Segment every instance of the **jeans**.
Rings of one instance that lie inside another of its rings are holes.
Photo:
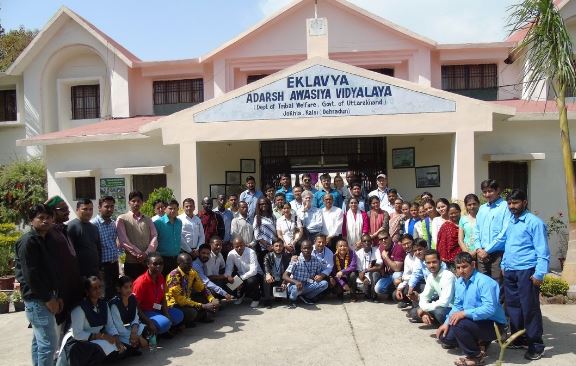
[[[173,323],[159,311],[146,311],[144,312],[149,319],[154,322],[157,329],[157,333],[160,334],[166,333],[171,327],[179,324],[183,321],[184,315],[181,310],[174,308],[169,308],[168,312],[174,322]]]
[[[54,356],[57,349],[59,340],[55,316],[48,309],[43,301],[39,300],[24,300],[27,320],[31,323],[33,332],[32,345],[32,364],[35,366],[54,366]]]
[[[391,276],[383,277],[380,278],[374,287],[374,291],[378,294],[392,294],[395,288],[393,283],[395,279],[397,279],[401,277],[402,276],[402,272],[394,272]]]
[[[452,346],[458,346],[466,356],[475,357],[479,356],[481,350],[479,345],[489,343],[496,339],[496,335],[494,327],[494,322],[490,320],[482,320],[474,321],[465,317],[459,321],[456,325],[450,326],[446,337],[440,337],[440,341],[445,344]]]
[[[104,277],[102,278],[105,290],[105,299],[109,300],[115,296],[117,292],[116,289],[116,282],[119,276],[119,265],[117,261],[115,262],[106,262],[100,264],[100,269]]]
[[[288,296],[291,301],[296,301],[299,295],[312,299],[318,296],[328,288],[328,282],[325,280],[318,282],[314,281],[310,283],[308,282],[302,282],[302,289],[300,293],[299,292],[296,285],[292,284],[288,284]]]

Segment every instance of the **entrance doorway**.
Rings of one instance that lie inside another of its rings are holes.
[[[262,187],[268,184],[278,187],[280,175],[286,173],[295,175],[297,180],[293,182],[294,185],[299,184],[299,176],[304,173],[331,173],[353,171],[361,177],[364,190],[368,192],[375,189],[376,175],[387,172],[386,137],[365,137],[360,138],[320,139],[263,141],[260,143],[261,181]]]

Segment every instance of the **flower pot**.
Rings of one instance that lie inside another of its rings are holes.
[[[7,303],[0,303],[0,314],[8,313],[9,311],[9,302],[5,302]]]
[[[14,286],[15,276],[11,275],[12,276],[4,276],[0,277],[0,290],[13,290],[14,288]]]
[[[20,301],[16,302],[13,302],[14,307],[15,311],[15,312],[19,312],[24,311],[25,307],[24,302]]]

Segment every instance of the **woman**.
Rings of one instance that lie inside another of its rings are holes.
[[[431,226],[431,232],[432,236],[431,240],[431,248],[436,250],[436,246],[438,237],[438,233],[440,229],[444,222],[448,220],[448,211],[449,201],[445,198],[439,198],[436,204],[436,209],[439,215],[439,216],[433,218]]]
[[[345,239],[342,239],[337,242],[336,249],[334,256],[334,265],[330,279],[330,286],[335,291],[338,298],[342,300],[344,292],[350,292],[351,296],[351,301],[356,302],[356,291],[357,285],[356,281],[357,277],[357,258],[354,250],[350,249],[348,243]]]
[[[461,209],[459,205],[455,203],[451,203],[448,207],[448,220],[443,223],[438,233],[437,249],[441,259],[453,272],[455,269],[454,259],[458,253],[462,252],[458,239],[459,232],[459,228],[458,224],[461,216]]]
[[[110,300],[109,304],[113,323],[119,335],[120,341],[126,346],[135,354],[140,354],[138,349],[147,347],[148,343],[142,335],[145,325],[141,323],[138,314],[137,302],[136,298],[132,292],[132,281],[130,277],[126,276],[121,276],[116,280],[117,295]]]
[[[335,189],[343,196],[341,197],[345,197],[349,196],[349,192],[346,192],[347,188],[345,186],[343,178],[341,177],[339,173],[337,173],[333,180],[334,188]]]
[[[466,209],[467,215],[462,215],[459,224],[459,243],[462,250],[468,252],[473,256],[476,256],[476,251],[474,234],[474,230],[476,223],[476,216],[478,212],[480,204],[479,198],[474,194],[469,194],[464,197],[464,202]]]
[[[392,237],[395,242],[400,235],[403,228],[403,215],[402,211],[403,199],[397,198],[394,202],[394,212],[390,215],[389,228],[389,232],[391,239]]]
[[[297,216],[292,214],[292,208],[290,203],[285,203],[282,209],[283,216],[277,220],[276,225],[277,237],[283,239],[285,245],[284,246],[285,252],[292,253],[299,255],[300,252],[298,244],[303,234],[302,222]]]
[[[263,266],[263,261],[265,254],[272,251],[273,245],[273,241],[277,238],[276,225],[276,219],[273,213],[271,205],[271,201],[266,198],[260,198],[257,205],[253,224],[255,245],[253,249],[256,251],[260,266]]]
[[[381,209],[380,204],[380,198],[376,195],[369,198],[370,210],[368,214],[369,218],[369,234],[371,238],[374,246],[378,244],[378,234],[381,232],[389,232],[389,227],[390,215],[386,211]]]
[[[102,287],[100,280],[97,276],[91,276],[84,280],[85,297],[81,301],[71,312],[71,326],[63,340],[57,365],[96,365],[107,359],[114,359],[119,353],[123,353],[126,349],[120,340],[119,335],[113,323],[107,302],[101,299]]]
[[[438,216],[438,212],[436,210],[436,204],[434,200],[430,199],[424,199],[422,205],[423,205],[430,220],[432,220],[436,217]]]
[[[351,250],[357,250],[361,248],[361,238],[363,234],[368,234],[369,230],[369,221],[366,213],[358,208],[359,202],[357,198],[353,197],[349,200],[349,208],[343,217],[342,234],[343,238],[346,238]]]

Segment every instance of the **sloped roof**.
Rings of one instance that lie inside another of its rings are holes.
[[[269,24],[288,14],[290,10],[296,9],[296,8],[314,0],[294,0],[294,1],[254,26],[200,58],[201,62],[207,61],[216,55],[238,43],[250,35],[263,30]],[[376,15],[345,0],[324,0],[324,2],[333,2],[349,10],[381,25],[400,33],[421,43],[423,43],[431,47],[435,47],[437,43],[434,41]]]
[[[62,20],[66,18],[70,19],[74,21],[86,30],[109,49],[131,68],[135,63],[142,62],[139,58],[95,26],[91,23],[68,8],[63,5],[58,11],[50,20],[7,70],[6,74],[20,74],[26,66],[34,57],[38,50],[42,48],[44,44],[48,42],[52,34],[61,26],[58,25],[63,23]]]
[[[517,43],[523,40],[527,33],[529,29],[530,28],[522,28],[524,29],[520,29],[513,33],[508,36],[505,40],[505,42],[512,42]],[[553,0],[554,3],[558,8],[560,10],[569,2],[573,0]]]
[[[143,135],[138,132],[141,126],[161,118],[161,116],[139,116],[137,117],[112,119],[73,128],[35,136],[30,138],[16,141],[18,146],[50,145],[55,144],[94,141],[105,141],[135,138],[146,138],[147,136]]]

